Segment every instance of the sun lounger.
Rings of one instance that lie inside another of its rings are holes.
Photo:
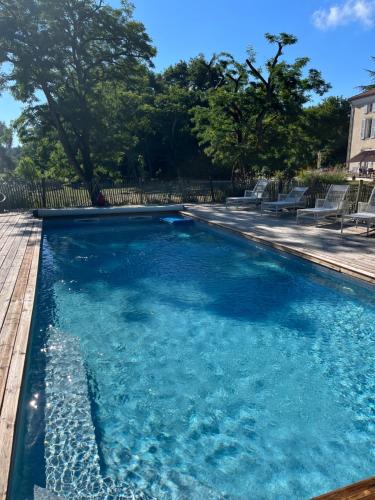
[[[276,215],[280,212],[287,209],[296,209],[305,206],[305,202],[304,197],[309,187],[295,187],[287,194],[279,194],[278,201],[270,202],[263,202],[261,206],[261,211],[263,212],[267,211],[276,213]]]
[[[265,192],[268,185],[269,181],[264,179],[260,179],[256,184],[253,190],[246,190],[243,197],[231,197],[226,199],[226,207],[232,206],[255,205],[260,205],[265,196]]]
[[[349,186],[347,185],[331,185],[324,199],[316,199],[315,208],[297,209],[297,224],[301,218],[312,218],[317,224],[317,221],[324,218],[333,216],[338,217],[345,211],[346,206],[345,199]]]
[[[369,234],[369,230],[371,225],[375,225],[375,186],[372,191],[369,199],[367,203],[358,202],[358,210],[356,213],[348,214],[343,214],[341,221],[341,235],[343,232],[343,228],[345,221],[350,222],[354,222],[356,226],[361,222],[366,223],[367,227],[367,235]]]

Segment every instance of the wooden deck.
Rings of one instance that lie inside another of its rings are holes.
[[[375,237],[365,237],[365,228],[345,227],[343,238],[340,234],[340,224],[333,222],[323,222],[318,226],[302,223],[297,226],[295,216],[287,214],[277,217],[271,214],[261,214],[259,210],[247,210],[227,209],[222,205],[186,205],[185,214],[198,218],[213,225],[228,229],[247,238],[293,254],[329,268],[369,282],[375,284]]]
[[[8,482],[18,405],[24,370],[35,294],[39,258],[41,231],[41,222],[32,218],[26,213],[19,214],[0,214],[0,499],[5,500],[7,494]]]
[[[373,477],[348,486],[347,486],[317,497],[312,500],[371,500],[375,499],[375,477]]]

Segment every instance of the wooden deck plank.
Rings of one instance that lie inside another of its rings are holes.
[[[0,329],[2,328],[5,317],[6,316],[20,268],[31,232],[31,227],[29,230],[25,230],[14,238],[14,244],[9,253],[10,258],[5,260],[0,271]],[[3,335],[0,335],[0,347],[3,343]]]
[[[316,497],[312,500],[360,500],[365,499],[367,500],[375,498],[375,476],[353,484]]]
[[[4,290],[6,286],[12,279],[11,273],[14,272],[14,269],[18,269],[19,265],[22,260],[24,251],[25,251],[28,235],[25,230],[22,234],[15,236],[9,250],[8,254],[4,260],[1,264],[0,273],[0,287],[1,297],[3,297]]]
[[[8,483],[12,454],[15,427],[28,345],[29,336],[36,286],[40,250],[41,222],[34,220],[27,215],[15,216],[8,222],[16,228],[9,233],[7,237],[12,239],[0,268],[5,277],[0,298],[0,400],[0,499],[5,500],[7,495]]]
[[[18,270],[15,266],[12,274],[16,275],[14,282],[14,286],[2,326],[0,341],[0,410],[1,412],[4,392],[12,354],[13,347],[22,310],[24,297],[30,270],[32,255],[34,250],[32,246],[27,245],[22,256],[22,262]],[[28,244],[30,238],[27,241]]]
[[[9,228],[11,225],[8,223],[12,220],[11,217],[8,216],[0,218],[0,249],[1,249],[3,242],[3,237],[5,233]]]
[[[2,265],[8,254],[11,246],[14,240],[14,236],[19,229],[17,226],[19,218],[18,218],[11,224],[9,224],[3,233],[1,238],[0,249],[0,269],[1,271]]]
[[[2,277],[3,272],[7,265],[7,262],[12,260],[15,254],[15,250],[22,239],[23,229],[21,231],[18,227],[19,218],[14,221],[13,227],[10,226],[8,232],[5,233],[2,240],[4,243],[0,251],[0,271]]]

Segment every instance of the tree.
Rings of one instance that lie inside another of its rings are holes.
[[[266,40],[277,47],[274,56],[267,60],[264,69],[256,67],[255,51],[250,48],[245,63],[241,64],[228,54],[221,54],[215,58],[221,73],[221,79],[216,88],[209,91],[208,107],[197,107],[194,116],[196,133],[207,154],[215,161],[233,165],[232,175],[237,172],[244,176],[252,164],[251,170],[262,170],[269,175],[272,171],[286,169],[293,170],[296,166],[290,165],[289,156],[292,136],[289,132],[289,127],[293,127],[303,113],[304,107],[314,92],[322,96],[330,87],[323,79],[319,71],[312,69],[306,70],[309,58],[299,58],[290,64],[282,59],[285,48],[296,43],[297,39],[292,35],[282,33],[278,35],[265,34]]]
[[[310,167],[313,164],[318,152],[321,152],[322,164],[328,166],[332,166],[345,162],[346,158],[350,116],[350,105],[348,100],[342,97],[337,97],[331,96],[316,105],[306,109],[304,115],[304,125],[306,137],[305,144],[305,150],[310,151],[311,157]]]
[[[44,179],[52,175],[57,179],[66,176],[69,166],[58,138],[56,130],[50,126],[50,119],[48,110],[44,105],[36,110],[35,108],[29,110],[25,110],[21,115],[14,123],[20,141],[22,145],[20,158],[15,172],[17,176],[27,180]]]
[[[12,146],[13,142],[13,132],[11,127],[9,127],[4,123],[0,121],[0,172],[5,173],[14,170],[15,162],[13,156],[13,150]]]
[[[106,132],[97,127],[103,112],[102,102],[109,85],[131,80],[137,76],[143,65],[150,64],[155,52],[142,24],[133,20],[130,4],[123,0],[121,9],[114,9],[98,0],[5,0],[0,0],[0,64],[2,68],[1,79],[3,86],[8,86],[16,98],[27,104],[28,111],[35,114],[48,112],[50,124],[55,130],[70,166],[84,183],[90,194],[92,202],[96,202],[98,192],[94,181],[95,169],[93,150],[99,132]]]
[[[213,60],[207,61],[200,55],[188,61],[181,61],[159,74],[149,72],[147,80],[138,83],[137,88],[130,92],[123,92],[119,106],[120,114],[124,117],[122,128],[124,141],[127,134],[126,143],[132,142],[133,146],[127,149],[127,172],[141,171],[140,160],[144,167],[144,174],[153,177],[157,175],[165,178],[187,176],[207,176],[212,166],[211,162],[202,151],[198,143],[193,128],[191,110],[198,105],[202,106],[207,105],[207,89],[212,88],[218,83],[220,75],[214,65]],[[133,140],[129,141],[130,136]]]

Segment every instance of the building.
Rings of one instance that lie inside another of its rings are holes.
[[[350,171],[354,174],[358,174],[362,173],[371,174],[375,171],[375,88],[354,96],[350,99],[351,107],[351,114],[348,146],[347,163]]]

